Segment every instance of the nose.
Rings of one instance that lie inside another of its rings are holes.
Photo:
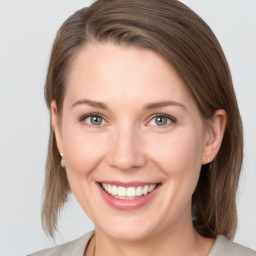
[[[136,128],[133,127],[123,126],[113,132],[111,140],[110,150],[108,156],[108,161],[109,165],[120,170],[125,171],[129,171],[136,170],[146,165],[147,160],[146,156],[143,152],[143,148],[141,135],[139,131],[136,131]]]

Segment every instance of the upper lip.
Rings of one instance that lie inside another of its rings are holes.
[[[150,185],[159,184],[159,182],[141,182],[135,181],[129,182],[113,181],[101,181],[97,183],[102,183],[114,185],[119,186],[126,187],[141,186]]]

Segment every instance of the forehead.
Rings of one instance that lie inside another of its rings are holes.
[[[177,100],[189,103],[192,99],[186,88],[183,81],[177,74],[175,70],[169,65],[165,59],[156,53],[150,50],[131,47],[118,46],[111,44],[98,44],[86,46],[78,53],[72,64],[67,84],[66,96],[73,101],[83,97],[99,101],[103,101],[110,104],[115,103],[121,103],[133,101],[139,102],[152,101],[158,101]]]

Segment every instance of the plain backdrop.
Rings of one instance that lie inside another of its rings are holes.
[[[76,10],[88,5],[93,1],[67,0],[46,0],[42,1],[34,0],[0,0],[0,173],[0,256],[7,256],[24,255],[40,249],[55,245],[42,231],[40,220],[40,212],[49,127],[49,118],[43,96],[43,88],[51,46],[57,30],[64,20]],[[235,240],[256,250],[256,156],[256,128],[256,66],[255,62],[256,54],[256,0],[184,0],[184,2],[200,15],[210,26],[217,36],[223,48],[229,62],[244,124],[245,142],[245,158],[238,196],[238,209],[239,225]],[[59,232],[56,236],[56,245],[76,238],[93,229],[93,225],[81,209],[72,196],[60,216]]]

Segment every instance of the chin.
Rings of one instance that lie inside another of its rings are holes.
[[[155,228],[152,222],[147,224],[145,221],[139,219],[135,220],[132,217],[133,221],[132,219],[120,221],[115,220],[114,223],[109,222],[106,226],[99,228],[101,230],[108,236],[116,240],[131,241],[129,242],[135,241],[144,240],[148,238],[153,235],[156,231],[156,226]],[[95,227],[96,229],[96,233],[97,231],[97,227]]]
[[[131,242],[136,241],[144,240],[150,237],[150,232],[145,231],[147,230],[143,230],[136,228],[129,227],[131,228],[127,229],[129,228],[118,228],[118,227],[108,231],[107,235],[111,237],[116,240],[129,241]]]

